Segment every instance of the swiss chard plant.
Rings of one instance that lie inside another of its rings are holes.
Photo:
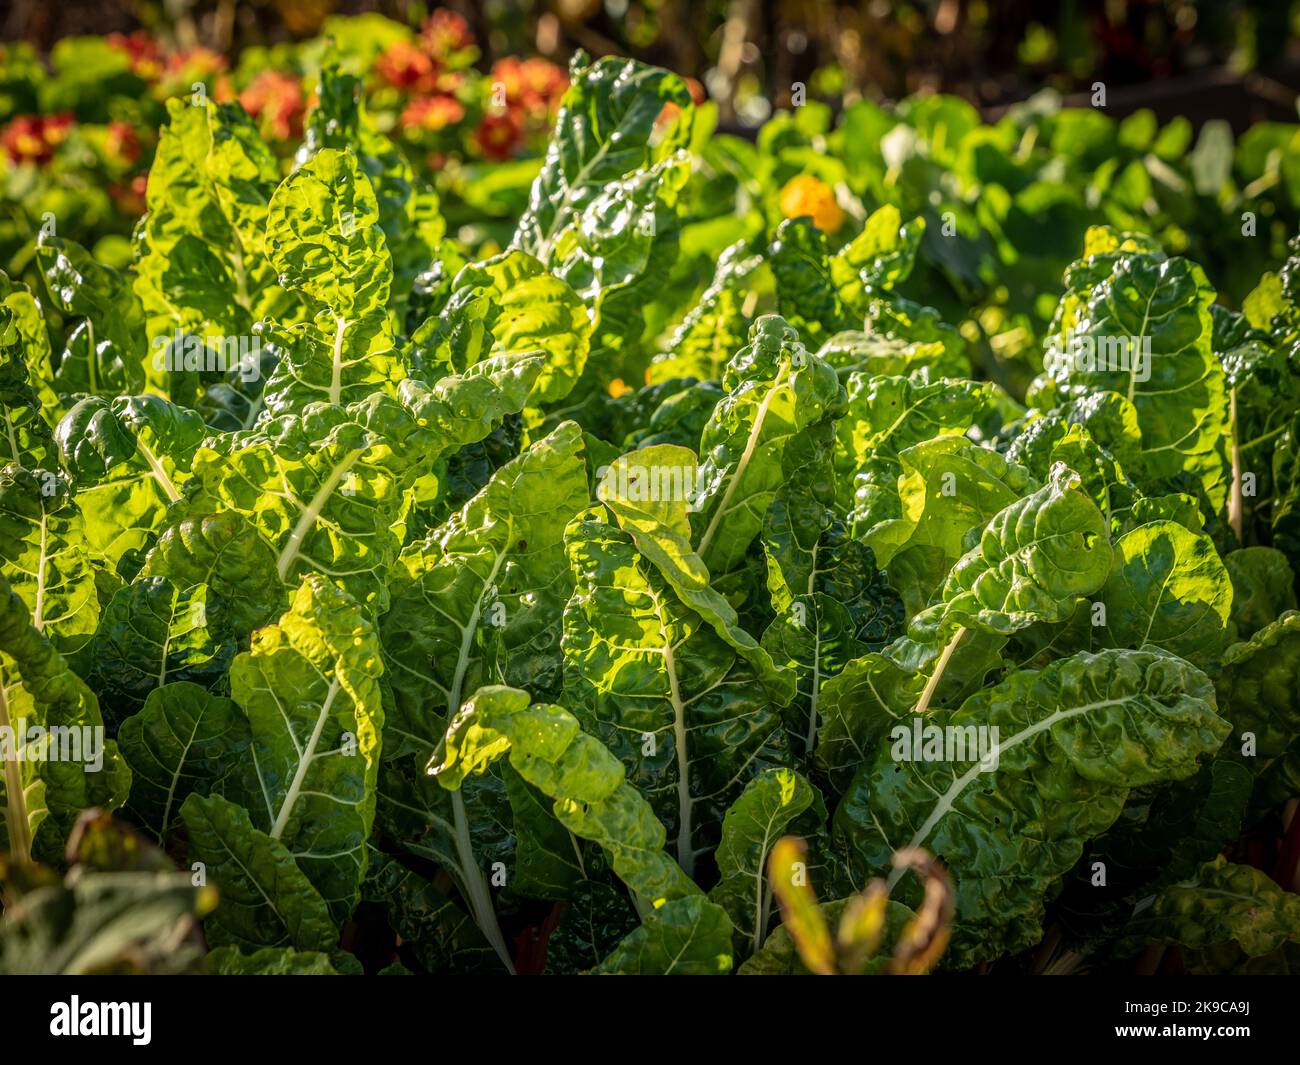
[[[985,167],[1028,116],[986,130],[946,100],[894,120],[856,108],[818,165],[796,151],[818,118],[777,116],[752,147],[716,136],[679,76],[634,61],[578,56],[532,191],[501,251],[484,257],[450,233],[438,196],[371,115],[354,76],[330,61],[288,175],[243,107],[198,93],[169,102],[129,265],[117,269],[57,233],[40,239],[37,288],[0,276],[0,798],[0,969],[43,972],[854,973],[1131,971],[1138,960],[1202,971],[1281,971],[1300,965],[1300,611],[1300,255],[1225,296],[1115,189],[1054,272],[1046,249],[1008,264],[1044,162],[1031,143],[1016,154],[1010,201],[969,185],[957,234],[920,201],[933,166]],[[845,221],[771,209],[799,158],[863,209]],[[971,280],[964,309],[933,305],[935,264]],[[1020,349],[988,343],[994,305],[1021,323]],[[939,152],[941,120],[962,143]],[[888,164],[862,153],[869,132]]]

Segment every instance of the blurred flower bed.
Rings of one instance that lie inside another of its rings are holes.
[[[245,49],[233,64],[204,46],[170,51],[146,32],[63,39],[43,58],[28,44],[0,45],[0,267],[15,276],[26,270],[42,227],[87,245],[101,261],[118,266],[130,262],[130,233],[145,208],[147,175],[170,96],[205,93],[219,102],[239,100],[288,169],[302,136],[306,114],[314,105],[322,61],[335,56],[344,72],[359,77],[374,124],[402,147],[419,174],[438,186],[446,218],[475,246],[494,239],[496,218],[506,226],[521,210],[568,80],[564,68],[540,58],[504,57],[481,69],[475,66],[481,52],[464,18],[439,8],[417,30],[375,14],[327,19],[319,36],[303,42]]]
[[[697,107],[690,142],[692,178],[684,195],[680,258],[673,284],[697,295],[713,282],[717,248],[737,241],[756,242],[786,219],[809,216],[834,252],[882,204],[928,223],[909,293],[961,327],[984,373],[1020,395],[1037,365],[1037,344],[1054,307],[1056,287],[1090,225],[1101,223],[1153,235],[1170,251],[1202,262],[1225,304],[1241,307],[1254,278],[1284,261],[1287,236],[1300,229],[1300,124],[1258,121],[1237,138],[1224,120],[1212,119],[1197,129],[1186,115],[1161,123],[1149,109],[1114,118],[1105,108],[1063,106],[1060,94],[1050,87],[989,122],[973,104],[953,94],[925,93],[881,105],[814,78],[802,106],[771,112],[755,131],[721,121],[731,106],[686,78]],[[420,180],[435,188],[447,235],[445,271],[503,248],[527,202],[568,78],[562,66],[534,56],[486,59],[465,18],[439,8],[414,28],[376,14],[326,17],[311,39],[243,49],[233,63],[204,46],[170,51],[146,33],[64,38],[44,58],[25,44],[0,48],[0,270],[35,283],[33,252],[42,230],[82,243],[104,264],[124,268],[133,261],[132,232],[144,212],[148,174],[170,97],[203,95],[243,105],[288,174],[309,128],[323,65],[336,65],[365,101],[366,125],[399,146]],[[670,104],[657,123],[661,134],[674,123]]]

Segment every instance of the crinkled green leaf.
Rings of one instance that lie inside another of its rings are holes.
[[[820,794],[805,778],[789,769],[771,769],[752,779],[742,794],[729,808],[724,819],[721,841],[715,855],[721,879],[709,892],[710,900],[722,906],[728,913],[738,935],[748,940],[753,950],[760,949],[767,935],[769,921],[775,909],[767,879],[767,858],[773,844],[807,811],[811,811],[817,828],[825,823],[825,808]]]
[[[1159,252],[1133,250],[1112,237],[1111,246],[1078,261],[1066,274],[1066,294],[1052,323],[1052,335],[1060,340],[1064,355],[1050,371],[1058,382],[1073,392],[1114,391],[1135,404],[1142,436],[1141,460],[1150,477],[1172,480],[1186,473],[1214,512],[1226,502],[1228,472],[1223,445],[1227,432],[1227,406],[1224,373],[1212,350],[1210,306],[1215,296],[1200,267],[1182,258],[1167,259]],[[1099,352],[1090,369],[1085,357],[1071,358],[1066,334],[1112,345],[1130,337],[1135,349],[1150,345],[1149,357],[1112,358],[1110,350]]]
[[[373,823],[383,718],[378,681],[382,666],[375,627],[346,594],[314,574],[303,582],[279,623],[256,632],[250,653],[240,655],[231,666],[231,695],[248,719],[250,746],[239,778],[224,789],[228,798],[238,798],[259,829],[290,853],[341,923],[351,913],[365,868],[366,844]]]
[[[162,843],[179,822],[181,805],[190,794],[206,795],[218,791],[246,755],[250,739],[248,722],[239,707],[229,699],[217,696],[188,681],[175,681],[152,690],[140,711],[122,724],[117,737],[121,755],[133,774],[126,810]]]
[[[284,844],[254,826],[244,808],[218,795],[203,796],[192,792],[182,804],[181,815],[187,834],[191,862],[200,862],[208,884],[216,886],[221,895],[217,907],[205,921],[206,939],[215,946],[230,945],[249,952],[268,947],[291,947],[299,950],[328,951],[334,948],[338,936],[326,903]]]
[[[717,975],[730,973],[733,962],[731,943],[732,928],[725,911],[701,895],[668,902],[648,915],[643,925],[624,939],[592,972],[599,975]]]
[[[575,834],[598,843],[610,856],[615,873],[647,902],[657,906],[666,901],[699,894],[699,889],[662,850],[667,835],[648,805],[625,780],[621,763],[596,739],[584,732],[576,718],[558,705],[530,703],[526,692],[501,686],[487,686],[470,698],[450,725],[443,748],[430,763],[430,770],[447,790],[459,789],[468,774],[484,772],[495,760],[507,756],[522,778],[554,800],[556,817]]]
[[[725,811],[749,777],[775,760],[781,720],[749,662],[689,601],[684,601],[635,547],[631,537],[600,520],[600,511],[593,508],[572,522],[565,536],[576,586],[564,616],[565,702],[586,726],[623,763],[631,783],[675,836],[678,861],[691,873],[698,854],[715,846]]]
[[[1111,564],[1108,527],[1096,506],[1080,489],[1080,477],[1062,463],[1052,469],[1048,483],[1001,510],[980,533],[976,544],[956,563],[940,591],[941,601],[917,618],[913,626],[922,633],[934,631],[943,637],[960,625],[1006,635],[1035,621],[1059,622],[1068,619],[1080,597],[1096,593],[1106,580]]]
[[[1132,787],[1191,776],[1200,757],[1217,749],[1229,728],[1215,713],[1213,687],[1201,671],[1164,651],[1082,652],[1039,671],[1022,671],[968,699],[956,712],[931,711],[927,725],[997,728],[995,769],[991,760],[895,760],[892,739],[881,740],[875,759],[863,765],[834,815],[834,831],[848,850],[855,880],[886,873],[896,848],[924,846],[950,869],[957,894],[957,922],[946,963],[960,967],[1031,946],[1040,937],[1043,906],[1056,881],[1077,862],[1086,841],[1107,829],[1117,818]]]
[[[32,471],[9,465],[0,471],[0,553],[7,582],[29,608],[32,625],[65,653],[77,651],[91,638],[98,624],[100,612],[96,583],[97,557],[87,541],[85,518],[73,499],[69,486],[58,474],[46,470]]]
[[[28,851],[47,861],[60,857],[67,836],[82,810],[94,806],[110,811],[124,804],[129,786],[129,771],[119,757],[114,741],[105,739],[96,695],[74,674],[52,644],[36,627],[23,601],[0,576],[0,717],[0,726],[6,727],[6,746],[13,746],[22,724],[47,730],[64,729],[68,741],[57,748],[67,756],[34,760],[26,750],[23,761],[7,757],[3,761],[8,849],[21,855]],[[24,836],[24,846],[13,837]]]
[[[1233,593],[1230,578],[1209,537],[1168,521],[1157,521],[1138,527],[1119,538],[1114,545],[1114,567],[1099,596],[1106,609],[1103,638],[1109,646],[1138,648],[1153,643],[1198,664],[1214,663],[1223,646]]]

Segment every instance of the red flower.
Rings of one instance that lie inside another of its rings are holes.
[[[31,162],[42,166],[52,159],[58,145],[65,140],[74,123],[73,117],[70,113],[49,116],[33,115],[21,116],[14,119],[0,131],[0,144],[13,163]]]
[[[239,96],[239,101],[250,115],[258,120],[264,133],[274,139],[283,140],[301,136],[306,103],[301,83],[297,77],[274,70],[266,70],[259,74]]]
[[[466,74],[461,71],[444,70],[439,71],[436,82],[436,92],[445,95],[455,95],[466,80]]]
[[[155,80],[163,72],[163,58],[158,43],[146,31],[136,31],[128,35],[117,33],[110,34],[106,39],[108,45],[125,53],[129,58],[131,71],[146,80]]]
[[[400,122],[404,129],[437,132],[462,120],[465,114],[464,106],[454,97],[443,95],[433,95],[412,100],[401,113]]]
[[[203,79],[223,71],[226,65],[225,57],[205,47],[196,46],[167,56],[166,67],[167,73],[172,76],[184,73],[188,77]]]
[[[109,124],[106,141],[106,151],[111,160],[123,166],[131,166],[140,158],[140,144],[138,136],[134,128],[125,122],[113,122]]]
[[[131,217],[138,217],[146,211],[147,173],[141,173],[134,176],[128,184],[110,183],[106,189],[120,213]]]
[[[567,75],[561,68],[541,58],[520,59],[513,57],[507,57],[495,62],[490,75],[493,95],[493,103],[497,103],[498,85],[503,89],[507,108],[523,110],[530,119],[541,120],[548,118],[557,107],[568,85]]]
[[[421,41],[425,51],[431,56],[440,61],[445,61],[455,53],[474,46],[474,38],[465,19],[459,14],[440,8],[434,11],[425,22],[421,32]]]
[[[510,158],[523,139],[523,131],[517,115],[510,110],[502,114],[486,114],[472,136],[480,154],[486,158],[497,161],[503,161]]]
[[[375,72],[390,85],[405,92],[416,94],[430,93],[437,88],[438,68],[434,59],[409,42],[400,41],[393,44],[375,60]]]

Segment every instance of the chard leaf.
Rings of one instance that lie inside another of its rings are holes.
[[[675,834],[677,860],[691,873],[698,855],[715,845],[724,813],[747,779],[773,760],[781,722],[744,653],[674,589],[634,546],[633,538],[600,520],[600,511],[594,508],[577,517],[565,534],[576,587],[564,615],[565,699],[585,726],[612,751],[627,770],[629,781],[649,802],[659,819]]]
[[[145,559],[138,578],[165,578],[182,595],[194,596],[196,588],[205,588],[205,624],[216,640],[244,643],[252,631],[269,623],[283,610],[288,598],[277,576],[275,555],[249,522],[233,510],[178,519],[163,529]]]
[[[33,855],[47,861],[58,861],[68,836],[82,810],[94,805],[108,811],[122,806],[129,788],[129,771],[119,757],[115,742],[103,738],[103,723],[95,694],[74,674],[50,642],[33,624],[27,608],[5,578],[0,579],[0,727],[5,729],[5,746],[14,745],[24,725],[48,730],[67,729],[69,756],[19,760],[14,751],[3,752],[7,848],[22,863]]]
[[[245,805],[258,829],[289,852],[328,905],[337,925],[346,919],[355,903],[365,867],[365,846],[373,823],[383,715],[377,678],[382,668],[375,628],[346,594],[315,574],[305,579],[279,623],[257,632],[250,652],[236,658],[231,668],[231,695],[246,715],[250,733],[250,757],[225,793]]]
[[[789,605],[789,610],[777,618],[763,633],[762,644],[776,662],[782,663],[796,672],[797,696],[782,713],[789,749],[811,756],[816,739],[823,683],[840,673],[848,663],[871,649],[856,637],[857,628],[847,607],[822,592],[797,597]]]
[[[430,882],[386,854],[372,852],[363,893],[365,899],[382,907],[390,925],[428,973],[499,973],[499,963],[491,947],[468,915]]]
[[[1022,671],[971,697],[957,711],[932,711],[928,722],[944,728],[997,727],[995,768],[974,758],[932,761],[895,759],[890,741],[882,741],[874,760],[862,765],[834,816],[834,831],[848,851],[855,881],[886,872],[897,848],[924,846],[951,870],[957,892],[957,922],[946,963],[959,968],[1030,946],[1040,937],[1044,901],[1056,883],[1079,859],[1086,841],[1106,830],[1118,817],[1131,788],[1193,775],[1200,757],[1217,749],[1230,728],[1214,711],[1214,690],[1203,672],[1164,651],[1082,652],[1039,671]]]
[[[101,611],[97,594],[97,558],[87,543],[85,521],[66,482],[56,473],[9,466],[0,471],[0,557],[8,584],[30,610],[31,624],[65,653],[77,652],[93,636]]]
[[[226,510],[243,514],[275,552],[279,581],[291,584],[305,572],[326,571],[346,584],[354,597],[381,610],[386,606],[388,570],[399,550],[414,479],[447,451],[484,438],[501,418],[522,408],[541,367],[541,359],[524,359],[504,366],[493,359],[462,377],[445,378],[429,389],[409,379],[401,384],[399,400],[382,393],[348,407],[313,403],[298,413],[282,415],[249,432],[209,439],[194,462],[195,511]]]
[[[1114,568],[1100,594],[1106,610],[1103,638],[1111,647],[1140,647],[1152,643],[1197,664],[1207,665],[1216,661],[1223,646],[1233,593],[1230,578],[1209,537],[1193,533],[1170,521],[1159,521],[1143,525],[1123,535],[1114,545]]]
[[[95,261],[83,247],[62,238],[42,235],[37,254],[49,298],[55,310],[75,321],[64,337],[62,351],[52,357],[56,390],[62,394],[83,393],[102,395],[131,394],[141,391],[145,383],[144,353],[148,350],[143,313],[124,274]]]
[[[551,274],[533,257],[521,251],[509,251],[486,261],[465,266],[455,277],[448,300],[438,317],[427,320],[412,339],[422,351],[428,372],[463,373],[486,357],[544,354],[546,363],[534,386],[530,401],[535,405],[561,400],[573,389],[586,364],[592,328],[582,301],[565,282]]]
[[[370,316],[387,305],[392,267],[382,232],[378,227],[378,206],[370,181],[362,174],[354,153],[325,148],[294,172],[276,190],[269,204],[267,236],[271,261],[291,284],[341,318],[354,321]]]
[[[731,942],[732,928],[725,911],[701,895],[670,901],[651,913],[641,927],[630,934],[592,972],[598,975],[716,975],[730,973],[733,965]]]
[[[840,509],[850,515],[855,527],[867,532],[884,520],[902,517],[896,482],[902,471],[900,456],[907,448],[946,436],[962,436],[970,426],[987,393],[985,388],[970,382],[917,383],[903,376],[871,376],[856,372],[848,378],[848,404],[844,416],[836,423],[837,445],[835,462]]]
[[[379,223],[394,260],[394,311],[400,321],[418,274],[427,269],[446,232],[436,191],[418,180],[403,151],[379,130],[365,107],[362,79],[355,74],[342,72],[332,56],[322,66],[318,88],[319,102],[306,119],[303,142],[294,160],[301,167],[326,150],[355,152],[357,162],[375,193],[379,215]]]
[[[516,845],[509,797],[499,775],[491,773],[466,779],[458,791],[448,791],[426,773],[427,753],[391,759],[386,750],[380,773],[377,815],[383,836],[417,859],[434,862],[451,880],[462,901],[438,917],[454,940],[468,950],[477,950],[477,942],[494,951],[493,971],[513,970],[513,955],[507,949],[493,909],[493,900],[486,872],[495,867],[509,869],[514,866]],[[460,930],[467,919],[478,931]]]
[[[1228,471],[1223,444],[1228,432],[1225,375],[1211,348],[1212,324],[1209,309],[1215,295],[1200,267],[1182,258],[1167,259],[1160,252],[1133,249],[1118,235],[1090,229],[1088,253],[1066,272],[1066,294],[1050,327],[1068,357],[1071,336],[1108,344],[1089,369],[1086,359],[1062,357],[1051,371],[1053,378],[1072,393],[1117,392],[1135,406],[1142,435],[1141,461],[1150,478],[1174,480],[1186,472],[1214,514],[1226,504]],[[1149,356],[1119,360],[1105,356],[1112,345],[1129,337],[1135,347],[1150,345]]]
[[[899,209],[892,204],[884,204],[868,217],[861,232],[839,251],[830,261],[830,274],[846,305],[853,305],[863,291],[889,291],[911,274],[926,228],[924,219],[920,217],[904,224]]]
[[[768,249],[768,257],[775,281],[779,314],[811,345],[820,346],[831,334],[861,328],[865,301],[847,304],[831,272],[829,252],[825,235],[807,218],[795,218],[781,223]]]
[[[816,767],[828,777],[833,794],[843,794],[858,767],[871,758],[879,742],[893,726],[904,720],[917,704],[935,667],[940,651],[932,645],[914,642],[903,638],[881,652],[872,652],[852,661],[823,687],[817,736]],[[929,705],[955,707],[968,695],[982,687],[988,674],[1000,666],[1005,637],[975,631],[961,640],[946,664]]]
[[[965,550],[968,531],[986,526],[999,512],[1039,486],[1028,470],[961,436],[943,435],[908,448],[898,455],[898,516],[873,523],[862,536],[886,570],[897,564],[909,579],[899,582],[913,611],[928,602]],[[853,517],[861,522],[860,510]]]
[[[821,795],[806,779],[789,769],[770,769],[751,780],[742,794],[725,813],[721,841],[715,855],[721,879],[709,894],[710,900],[722,906],[730,917],[738,937],[748,940],[751,952],[762,948],[774,910],[771,889],[767,882],[767,859],[772,846],[806,812],[811,810],[813,826],[819,831],[825,823],[826,813]]]
[[[1108,528],[1097,506],[1081,491],[1079,475],[1060,463],[1051,472],[1048,483],[1000,511],[979,534],[978,542],[955,565],[941,589],[941,601],[912,622],[916,636],[936,633],[944,640],[960,626],[1007,635],[1036,621],[1063,622],[1071,615],[1079,599],[1100,590],[1112,565]]]
[[[703,431],[696,489],[691,501],[698,554],[715,578],[723,578],[736,569],[762,528],[767,509],[790,472],[785,464],[796,435],[809,432],[818,423],[836,418],[843,409],[845,393],[834,372],[816,356],[805,352],[793,329],[777,316],[763,316],[752,326],[749,344],[730,361],[722,379],[726,393]]]
[[[611,185],[668,156],[688,138],[693,107],[686,84],[674,74],[633,61],[609,57],[593,62],[579,50],[570,63],[569,82],[543,166],[531,189],[528,207],[519,221],[511,244],[547,263],[561,233],[581,220],[592,205]],[[683,108],[683,121],[674,124],[667,137],[652,145],[654,125],[668,102]]]
[[[290,305],[266,254],[266,221],[270,198],[279,180],[279,166],[243,109],[235,103],[219,104],[205,98],[201,101],[174,99],[167,102],[168,120],[161,131],[145,197],[148,208],[134,286],[149,322],[149,332],[155,342],[175,330],[199,336],[247,336],[253,322],[270,312],[282,316]]]
[[[483,772],[496,760],[506,756],[522,778],[553,800],[555,817],[577,836],[597,842],[609,856],[615,873],[647,903],[657,907],[671,900],[700,895],[698,888],[662,850],[667,835],[647,804],[625,780],[621,763],[598,741],[583,731],[577,719],[557,705],[531,703],[525,691],[501,686],[483,687],[467,702],[451,723],[443,746],[430,762],[429,770],[447,790],[459,790],[468,775]]]
[[[337,942],[337,931],[326,903],[284,844],[254,826],[246,809],[220,796],[191,793],[181,806],[181,817],[188,835],[190,860],[200,862],[209,884],[217,885],[221,901],[205,921],[205,933],[211,944],[253,951],[268,947],[287,947],[311,951],[331,951]]]
[[[624,939],[637,925],[637,919],[624,892],[609,884],[596,881],[582,881],[567,902],[558,924],[547,942],[545,975],[573,975],[592,969]]]
[[[465,693],[498,678],[543,690],[558,689],[560,678],[559,619],[572,587],[563,550],[563,531],[571,517],[586,505],[588,498],[580,431],[568,421],[496,472],[488,484],[445,524],[403,550],[392,579],[390,608],[379,624],[397,709],[389,731],[397,739],[392,753],[412,748],[426,757],[440,736],[439,726],[428,721],[432,712],[446,721],[459,707]]]
[[[166,578],[148,576],[116,591],[109,602],[87,651],[87,674],[99,693],[107,717],[113,725],[140,708],[151,693],[169,682],[194,681],[201,685],[220,681],[229,667],[234,645],[215,638],[207,623],[207,587],[199,584],[181,592]]]
[[[509,800],[515,845],[513,890],[527,898],[566,900],[586,876],[581,846],[553,814],[549,799],[506,763],[500,768]]]
[[[271,330],[269,336],[281,360],[265,389],[265,407],[274,416],[314,402],[348,405],[381,390],[395,396],[398,383],[408,375],[404,362],[395,351],[387,309],[394,268],[379,223],[379,211],[373,189],[351,153],[324,148],[284,181],[271,199],[267,225],[268,253],[284,285],[304,294],[316,312],[312,321]]]
[[[1297,681],[1300,677],[1300,613],[1288,611],[1253,635],[1248,641],[1233,645],[1225,653],[1215,683],[1220,713],[1233,725],[1232,746],[1249,755],[1260,771],[1285,754],[1300,735],[1300,710],[1295,699]]]
[[[633,380],[644,377],[643,339],[646,332],[649,305],[671,293],[669,272],[677,256],[678,201],[690,174],[690,157],[681,151],[606,187],[557,238],[549,261],[557,275],[584,299],[593,316],[591,372],[578,390],[581,395],[608,387],[595,374],[619,373]]]
[[[141,711],[124,722],[117,736],[121,753],[132,774],[127,810],[162,843],[179,822],[181,806],[189,795],[217,792],[242,760],[250,742],[249,723],[236,704],[187,681],[176,681],[151,690]]]
[[[1177,944],[1191,953],[1192,971],[1214,970],[1225,954],[1215,950],[1231,943],[1247,959],[1263,958],[1300,945],[1300,899],[1279,887],[1262,872],[1249,866],[1235,865],[1220,857],[1203,865],[1190,880],[1170,886],[1138,909],[1128,927],[1128,948],[1147,943]]]
[[[842,378],[856,373],[867,379],[878,376],[900,376],[932,381],[938,378],[958,378],[970,371],[968,361],[950,358],[942,341],[909,340],[856,330],[845,330],[828,337],[817,351],[818,355],[835,368]]]
[[[153,533],[167,520],[169,506],[179,501],[195,454],[208,432],[198,414],[152,395],[87,398],[74,405],[60,421],[54,433],[62,464],[71,477],[86,520],[86,537],[92,548],[116,563],[128,550],[145,550]]]
[[[605,471],[596,496],[610,508],[640,554],[662,576],[679,600],[711,625],[719,637],[748,661],[774,701],[785,706],[794,695],[794,677],[774,664],[769,654],[740,625],[736,612],[727,599],[712,586],[709,571],[692,545],[687,493],[680,488],[694,467],[694,453],[672,445],[653,445],[622,456]]]
[[[0,438],[0,459],[31,467],[50,465],[50,429],[63,407],[54,390],[54,373],[50,344],[42,307],[27,286],[12,280],[0,270],[0,354],[3,358],[0,380],[0,405],[4,408],[5,432]]]
[[[748,255],[745,241],[739,241],[724,250],[718,259],[712,282],[672,334],[663,353],[655,357],[648,372],[651,384],[681,376],[720,381],[727,363],[746,343],[753,319],[754,283],[763,263],[762,255]]]
[[[1297,609],[1294,571],[1286,555],[1273,547],[1248,547],[1230,552],[1222,560],[1232,582],[1231,632],[1238,639],[1248,639],[1287,611]]]

